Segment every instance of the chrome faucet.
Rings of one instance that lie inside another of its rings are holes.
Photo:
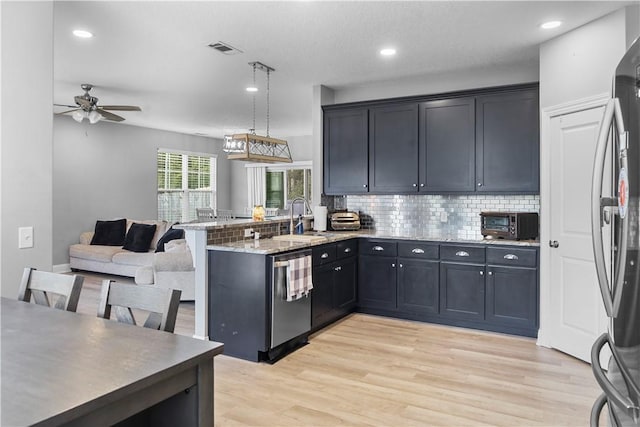
[[[293,199],[292,200],[290,206],[290,235],[294,234],[293,216],[293,212],[294,204],[299,201],[303,201],[305,206],[308,211],[312,214],[312,210],[309,205],[307,200],[303,197],[300,196]]]

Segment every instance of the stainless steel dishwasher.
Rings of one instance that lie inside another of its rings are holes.
[[[287,288],[286,277],[289,266],[289,260],[307,256],[311,256],[311,250],[303,250],[280,255],[271,256],[272,260],[271,324],[271,332],[270,357],[281,357],[281,353],[286,353],[306,343],[308,334],[311,328],[311,295],[293,301],[287,302]],[[286,343],[283,349],[277,348]]]

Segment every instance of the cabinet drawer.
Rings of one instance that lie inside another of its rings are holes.
[[[403,257],[425,259],[438,259],[439,255],[439,245],[434,243],[414,242],[398,242],[398,256]]]
[[[508,265],[528,267],[537,267],[537,250],[533,249],[513,248],[496,248],[492,247],[486,249],[487,264]]]
[[[330,244],[328,245],[318,246],[312,248],[312,263],[313,267],[321,265],[334,261],[336,258],[336,244]]]
[[[447,261],[454,261],[468,263],[485,263],[485,248],[483,247],[457,245],[440,245],[440,259]]]
[[[394,256],[394,258],[397,254],[397,244],[395,241],[383,240],[365,240],[360,245],[360,254],[365,255]]]
[[[345,241],[337,242],[336,246],[337,250],[337,258],[345,258],[351,256],[358,255],[358,239],[351,239]]]

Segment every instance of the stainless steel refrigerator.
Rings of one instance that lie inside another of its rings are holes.
[[[593,345],[591,355],[593,373],[603,392],[594,404],[591,415],[591,426],[598,426],[601,411],[606,408],[610,426],[640,426],[640,127],[640,39],[635,41],[616,68],[613,92],[615,96],[607,104],[597,143],[592,184],[592,216],[593,246],[597,273],[600,289],[609,321],[608,331],[599,337]],[[603,176],[608,151],[613,157],[615,165],[613,197],[603,197]],[[603,228],[604,223],[611,223],[613,232],[611,253],[605,253],[603,242]],[[606,347],[611,349],[608,366],[601,366],[600,354]]]

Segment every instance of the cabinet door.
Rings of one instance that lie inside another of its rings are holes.
[[[452,263],[446,262],[441,262],[440,269],[440,310],[441,314],[454,318],[470,320],[484,320],[485,304],[485,290],[484,269],[483,265]]]
[[[398,258],[397,294],[397,300],[398,309],[402,311],[421,313],[438,313],[439,299],[439,261],[427,261],[402,258]]]
[[[476,112],[476,190],[483,192],[539,192],[539,122],[538,113],[539,105],[537,88],[514,92],[477,97]]]
[[[439,192],[474,191],[475,187],[475,98],[460,98],[427,102],[420,104],[420,191],[429,192]]]
[[[327,195],[334,195],[366,193],[368,189],[368,110],[364,108],[357,108],[353,109],[329,111],[324,113],[324,190]]]
[[[371,192],[380,193],[396,193],[417,192],[418,186],[418,104],[401,104],[375,108],[370,109],[369,156],[369,183]]]
[[[532,268],[487,266],[487,308],[486,319],[494,323],[499,323],[507,326],[522,327],[535,329],[537,325],[538,314],[537,293],[537,270]]]
[[[332,266],[328,265],[324,265],[313,269],[313,288],[311,292],[311,327],[314,329],[322,325],[328,321],[331,315],[332,308],[333,277],[334,271]]]
[[[339,263],[334,269],[333,294],[333,308],[339,312],[339,315],[349,311],[355,306],[357,298],[356,290],[357,288],[357,257],[350,257]]]
[[[361,256],[359,261],[358,280],[359,284],[358,291],[358,302],[360,307],[369,308],[396,309],[396,257],[370,256]]]

